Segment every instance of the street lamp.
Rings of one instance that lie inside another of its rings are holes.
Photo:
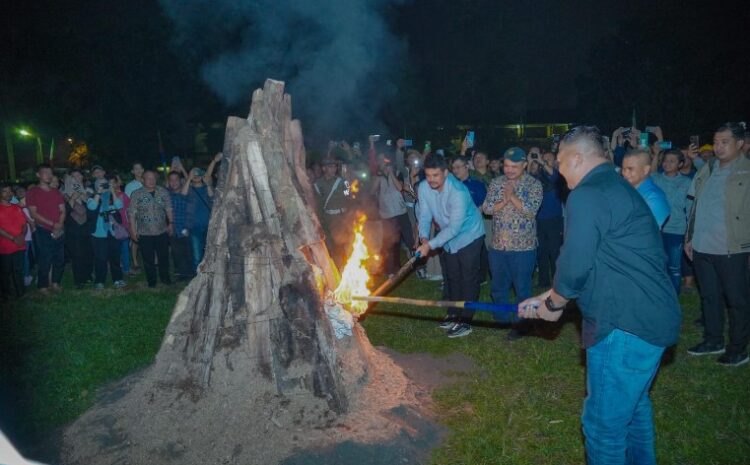
[[[26,138],[35,138],[37,143],[36,160],[37,164],[43,163],[43,153],[41,137],[35,134],[29,130],[25,128],[18,128],[16,131],[19,136]]]

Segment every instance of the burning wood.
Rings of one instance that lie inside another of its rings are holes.
[[[363,301],[353,301],[352,296],[370,296],[370,291],[367,286],[371,278],[367,270],[366,263],[370,255],[364,240],[363,229],[367,216],[361,215],[358,220],[355,229],[355,235],[352,252],[341,274],[341,280],[338,286],[333,292],[334,300],[347,306],[353,315],[358,316],[367,311],[368,303]]]

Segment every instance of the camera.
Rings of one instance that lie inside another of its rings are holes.
[[[539,153],[533,152],[529,154],[529,155],[532,160],[538,160],[539,158]]]

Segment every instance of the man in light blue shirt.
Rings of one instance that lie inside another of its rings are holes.
[[[440,155],[430,155],[425,159],[424,166],[426,181],[419,184],[417,212],[420,246],[416,249],[424,258],[433,250],[443,247],[444,252],[443,269],[445,298],[458,301],[474,301],[479,298],[480,282],[480,258],[485,232],[482,218],[472,199],[468,189],[456,177],[449,173],[447,161]],[[448,330],[448,338],[467,336],[472,330],[470,324],[473,317],[473,310],[450,308],[441,327]],[[434,238],[429,239],[430,228],[434,220],[440,230]]]
[[[661,230],[670,215],[670,208],[669,203],[665,194],[650,178],[651,165],[651,155],[643,149],[638,149],[626,153],[622,162],[622,176],[627,180],[630,185],[636,189],[645,201],[654,217],[659,228]]]

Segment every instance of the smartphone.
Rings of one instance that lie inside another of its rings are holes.
[[[370,135],[368,139],[374,142],[378,142],[380,140],[381,136],[382,135],[376,134],[374,135]]]
[[[644,131],[640,135],[640,146],[643,148],[647,148],[648,146],[648,133]]]
[[[431,149],[431,141],[425,141],[424,150],[424,152],[430,151]]]
[[[632,130],[632,128],[631,127],[627,127],[622,130],[621,134],[624,139],[626,139],[629,137]]]
[[[690,138],[690,144],[695,146],[698,147],[700,146],[700,139],[699,135],[691,135]]]
[[[604,147],[605,152],[606,151],[610,150],[610,138],[607,136],[602,136],[603,143]]]
[[[386,141],[386,144],[387,146],[391,146],[392,144],[392,139],[391,141],[390,139]]]
[[[661,150],[668,150],[672,148],[672,142],[670,141],[661,141],[659,144]]]
[[[466,137],[467,145],[468,148],[472,148],[474,146],[475,138],[475,132],[473,131],[467,131]]]
[[[360,144],[359,142],[355,142],[353,143],[353,147],[355,150],[359,150],[360,148]]]
[[[655,133],[656,129],[656,127],[654,126],[646,126],[645,129],[646,132],[651,133]]]
[[[413,140],[411,139],[405,139],[404,142],[404,147],[412,147],[413,145]]]

